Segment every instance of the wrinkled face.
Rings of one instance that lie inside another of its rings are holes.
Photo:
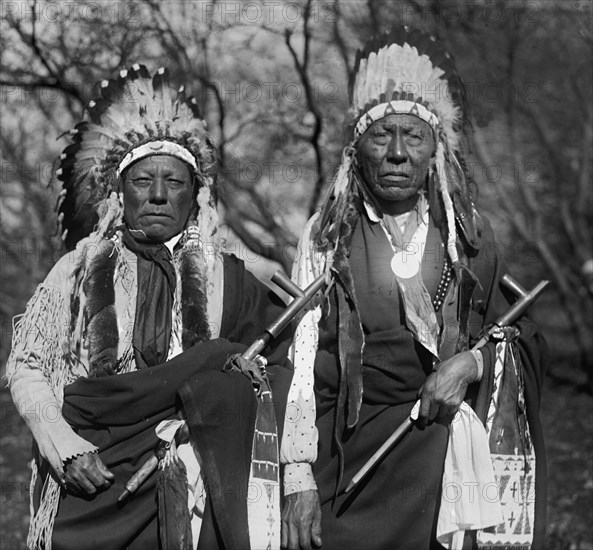
[[[136,162],[123,172],[123,180],[124,218],[129,228],[143,231],[148,241],[163,243],[180,233],[185,227],[193,206],[193,185],[191,171],[187,164],[172,156],[161,155],[144,158]]]
[[[361,137],[357,152],[358,159],[362,174],[369,188],[380,204],[402,201],[410,201],[415,204],[418,191],[424,187],[431,158],[435,151],[435,142],[432,130],[428,123],[413,115],[403,114],[391,114],[373,123]]]

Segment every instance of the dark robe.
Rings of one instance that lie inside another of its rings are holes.
[[[355,288],[357,306],[365,337],[363,356],[363,398],[358,424],[352,429],[344,429],[338,437],[343,453],[343,475],[340,470],[339,448],[334,435],[339,378],[337,339],[338,322],[335,292],[331,295],[328,314],[320,323],[319,348],[315,365],[317,424],[319,432],[319,450],[314,469],[322,506],[322,534],[324,550],[419,550],[442,547],[435,541],[437,516],[448,436],[448,425],[436,422],[423,429],[414,428],[392,449],[353,492],[336,496],[336,489],[343,490],[353,476],[391,434],[408,417],[420,389],[433,367],[431,354],[417,343],[405,325],[405,318],[397,287],[390,265],[393,253],[381,226],[371,222],[363,213],[354,231],[348,260]],[[501,275],[498,255],[493,253],[493,237],[488,225],[484,230],[483,237],[488,258],[480,254],[469,262],[483,289],[474,301],[481,307],[470,316],[470,330],[473,337],[509,306],[497,287]],[[541,380],[540,341],[533,338],[535,328],[525,320],[522,327],[529,334],[520,346],[529,362],[526,377],[526,394],[532,413],[530,420],[537,457],[538,477],[545,481],[545,459],[538,415]],[[442,270],[445,251],[439,231],[431,219],[422,267],[422,276],[428,292],[434,297]],[[485,375],[481,384],[475,384],[469,393],[479,402],[481,418],[485,418],[486,396],[492,389],[487,355]],[[538,494],[535,548],[541,548],[545,513],[545,491]]]
[[[197,344],[161,365],[124,374],[99,378],[81,378],[65,388],[63,415],[80,435],[98,446],[100,457],[117,478],[109,489],[88,499],[62,494],[53,531],[52,543],[55,550],[110,549],[160,549],[157,515],[156,478],[155,472],[123,503],[116,502],[127,482],[143,463],[154,454],[156,442],[155,427],[161,421],[175,416],[180,407],[178,392],[187,383],[205,398],[201,409],[192,401],[189,412],[192,416],[201,415],[199,423],[207,434],[218,431],[220,438],[210,437],[204,442],[196,442],[206,464],[204,468],[224,481],[208,499],[200,539],[200,549],[246,548],[240,541],[248,541],[246,499],[253,427],[257,405],[250,382],[243,374],[236,372],[220,372],[229,357],[246,349],[282,311],[283,305],[268,289],[245,270],[243,262],[232,256],[226,256],[224,266],[224,302],[220,338]],[[268,372],[273,391],[276,416],[281,428],[288,388],[292,374],[284,365],[289,336],[284,333],[273,348],[264,350],[269,362]],[[220,526],[231,524],[227,515],[245,520],[232,523],[233,531],[221,536]],[[224,494],[226,487],[233,487],[237,495]],[[218,503],[216,514],[212,508],[212,502]]]

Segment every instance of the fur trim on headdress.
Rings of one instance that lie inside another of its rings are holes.
[[[58,208],[63,238],[68,249],[73,249],[77,242],[92,232],[98,223],[101,236],[114,225],[103,219],[106,215],[113,221],[114,210],[107,205],[107,210],[100,206],[118,187],[119,174],[126,166],[121,162],[129,157],[131,163],[150,154],[169,154],[184,159],[192,169],[197,185],[212,186],[211,172],[214,167],[214,153],[195,99],[186,97],[183,86],[176,91],[170,88],[167,70],[160,68],[152,78],[144,65],[135,65],[128,71],[120,71],[118,78],[100,83],[100,97],[88,103],[88,117],[70,132],[72,143],[60,155],[60,166],[56,174],[63,183]],[[145,146],[146,150],[135,158],[132,151]],[[157,143],[160,151],[151,152],[150,143]],[[175,144],[175,147],[163,147],[163,142]]]
[[[207,291],[206,287],[208,274],[208,267],[204,253],[204,248],[200,230],[195,226],[190,226],[185,233],[187,239],[182,248],[180,262],[182,317],[182,349],[187,349],[197,343],[210,339],[211,333],[207,313]]]
[[[118,345],[119,337],[117,326],[117,317],[115,306],[114,276],[118,255],[113,241],[105,239],[97,243],[97,249],[93,257],[89,262],[87,272],[83,282],[83,290],[87,298],[85,309],[85,323],[87,327],[88,343],[89,377],[117,374]]]

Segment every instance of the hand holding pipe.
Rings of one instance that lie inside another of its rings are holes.
[[[293,319],[309,302],[325,284],[325,275],[320,275],[303,291],[286,276],[278,270],[272,277],[272,281],[294,298],[281,315],[266,328],[264,333],[257,338],[240,356],[245,359],[252,360],[276,337],[288,326]],[[140,485],[147,479],[158,466],[158,457],[153,454],[141,467],[127,483],[123,492],[118,498],[119,503],[137,490]]]
[[[508,311],[495,320],[493,325],[486,333],[471,349],[476,350],[486,344],[493,333],[501,327],[506,326],[517,320],[526,309],[539,297],[550,281],[544,280],[539,282],[531,291],[527,292],[513,279],[509,275],[505,274],[501,280],[504,285],[520,297],[520,299],[508,309]],[[415,404],[409,416],[392,434],[360,469],[348,484],[344,492],[348,494],[363,479],[374,466],[389,450],[392,446],[400,440],[403,436],[413,425],[413,421],[417,419],[420,403],[419,399]]]

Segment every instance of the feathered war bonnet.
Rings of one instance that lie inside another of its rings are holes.
[[[122,70],[116,79],[98,82],[99,97],[88,104],[86,119],[69,132],[72,142],[61,154],[57,177],[63,183],[58,204],[58,210],[63,239],[68,249],[73,249],[80,240],[96,230],[100,236],[107,235],[122,222],[123,209],[118,196],[121,173],[135,161],[153,155],[171,155],[184,161],[193,170],[194,182],[199,188],[197,195],[198,209],[197,219],[189,222],[196,225],[202,238],[210,238],[216,231],[217,220],[215,199],[213,192],[214,153],[206,131],[206,124],[201,117],[195,98],[186,96],[183,86],[177,90],[170,88],[168,73],[163,67],[152,77],[144,66],[136,64],[129,70]]]
[[[435,36],[404,26],[372,39],[358,52],[350,88],[351,105],[347,119],[349,141],[343,151],[341,163],[322,211],[317,237],[318,243],[335,246],[349,196],[358,188],[362,196],[373,201],[358,174],[356,151],[360,138],[373,122],[391,114],[408,114],[416,116],[430,125],[434,133],[436,147],[434,167],[430,171],[430,190],[434,196],[429,197],[434,216],[445,212],[447,251],[455,272],[459,272],[459,256],[456,245],[457,240],[454,203],[463,211],[462,218],[469,217],[468,224],[472,229],[467,236],[470,246],[476,246],[474,211],[459,159],[464,136],[463,87],[450,54],[446,52]]]

